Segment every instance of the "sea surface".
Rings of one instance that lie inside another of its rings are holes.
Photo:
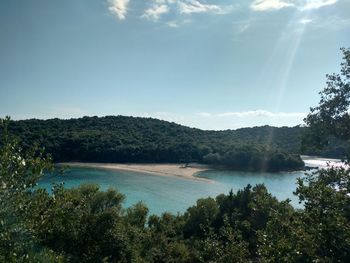
[[[125,195],[124,207],[128,207],[140,201],[144,202],[148,207],[151,214],[156,214],[160,215],[164,212],[179,213],[185,212],[187,208],[195,204],[197,199],[204,198],[209,196],[214,197],[222,193],[228,194],[231,188],[234,192],[245,187],[248,183],[253,186],[257,184],[265,184],[270,193],[277,197],[280,200],[290,199],[293,206],[300,208],[302,207],[297,198],[293,193],[296,188],[297,178],[305,176],[305,171],[272,173],[261,173],[230,171],[206,171],[196,174],[196,176],[211,179],[212,182],[185,179],[176,177],[169,177],[126,171],[120,171],[91,168],[70,168],[62,175],[55,175],[49,174],[44,176],[40,181],[38,186],[46,189],[51,192],[52,183],[63,183],[66,188],[76,187],[84,183],[92,183],[100,185],[101,189],[115,188]],[[311,158],[313,162],[316,158]]]

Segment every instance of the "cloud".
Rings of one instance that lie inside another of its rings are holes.
[[[282,0],[255,0],[251,5],[251,9],[255,11],[262,11],[277,10],[288,7],[293,7],[294,5],[295,4]]]
[[[298,22],[305,25],[306,24],[308,24],[312,22],[314,20],[311,19],[306,18],[302,19]]]
[[[131,0],[108,0],[109,6],[108,8],[111,13],[115,15],[116,15],[119,20],[123,20],[127,17],[126,16],[128,9],[128,5],[130,1]]]
[[[193,14],[200,13],[209,13],[219,15],[228,14],[234,9],[235,5],[224,5],[207,4],[200,0],[151,0],[150,7],[144,10],[141,17],[154,22],[158,22],[164,14],[171,13],[169,16],[173,20],[163,21],[168,27],[177,28],[192,21],[188,18]]]
[[[316,9],[326,6],[335,4],[338,0],[310,0],[305,3],[305,5],[301,8],[305,10]]]
[[[254,0],[250,6],[252,10],[257,11],[266,11],[279,10],[285,8],[291,7],[296,8],[302,11],[307,10],[317,9],[326,6],[332,5],[338,2],[338,0]]]
[[[219,130],[234,129],[244,127],[248,127],[268,125],[277,126],[293,126],[302,124],[307,114],[300,112],[272,112],[265,110],[254,110],[250,111],[227,112],[221,113],[200,112],[195,114],[193,113],[185,113],[181,114],[169,112],[149,112],[141,114],[131,114],[143,117],[150,117],[173,122],[192,127],[209,130]]]
[[[164,4],[156,4],[150,8],[146,9],[143,14],[142,17],[152,21],[158,21],[161,15],[162,15],[169,12],[169,8],[168,5]]]
[[[297,117],[298,118],[302,118],[306,117],[307,113],[297,112],[272,112],[264,110],[252,110],[254,111],[233,112],[227,112],[223,113],[213,114],[206,112],[201,112],[196,115],[198,115],[204,117],[236,117],[240,118],[253,117],[276,118],[293,118]]]
[[[184,14],[201,13],[208,13],[223,14],[225,13],[223,8],[217,5],[211,4],[204,4],[196,0],[190,0],[186,1],[178,1],[178,4],[180,13]]]
[[[186,18],[193,14],[200,13],[209,13],[219,15],[227,14],[231,12],[237,5],[226,5],[208,4],[201,0],[149,0],[149,7],[140,11],[141,12],[140,17],[148,20],[154,22],[159,22],[164,14],[172,13],[168,16],[173,20],[164,21],[160,21],[165,23],[168,27],[176,28],[188,23],[189,19],[183,19],[185,15]],[[125,20],[127,16],[128,10],[128,6],[131,0],[105,0],[108,4],[108,10],[120,20]]]
[[[181,19],[173,20],[166,22],[166,25],[172,28],[177,28],[184,25],[188,24],[192,22],[192,20],[187,18],[188,19]]]
[[[273,112],[265,110],[253,110],[249,111],[226,112],[220,113],[200,112],[196,114],[197,118],[186,118],[187,124],[188,122],[191,126],[198,127],[204,129],[217,130],[234,129],[244,127],[248,127],[268,125],[277,126],[279,127],[284,126],[294,126],[299,125],[303,123],[303,119],[307,116],[307,113],[299,112]]]
[[[176,21],[170,21],[166,23],[169,27],[176,28],[180,27],[179,26],[179,23]]]

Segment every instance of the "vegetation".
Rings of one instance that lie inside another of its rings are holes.
[[[112,189],[102,193],[96,185],[83,185],[75,189],[66,189],[59,185],[54,185],[51,196],[46,190],[32,188],[44,171],[52,169],[51,160],[34,146],[24,152],[17,141],[8,134],[8,120],[1,120],[0,177],[0,262],[164,262],[326,262],[350,262],[350,169],[342,168],[331,168],[310,174],[305,179],[299,179],[296,194],[304,205],[304,209],[296,210],[290,205],[288,200],[281,202],[269,194],[264,185],[248,186],[236,193],[223,194],[213,198],[200,199],[183,214],[173,215],[166,213],[160,216],[148,215],[148,208],[142,202],[128,209],[122,208],[123,195]],[[346,61],[343,65],[344,79],[335,83],[327,98],[322,99],[318,107],[311,112],[307,119],[310,129],[305,139],[309,143],[313,138],[322,139],[319,134],[348,140],[349,103],[341,97],[350,98],[349,83],[349,50],[344,50]],[[333,100],[340,90],[344,91],[339,99]],[[315,127],[319,128],[316,134],[311,134]],[[334,130],[330,124],[337,125],[338,129]],[[322,94],[329,92],[327,87]],[[323,111],[330,114],[324,116]]]
[[[303,148],[313,148],[319,149],[329,145],[330,141],[329,138],[335,138],[344,142],[347,146],[346,156],[350,156],[349,148],[350,132],[350,115],[349,111],[350,103],[350,49],[342,48],[343,56],[343,61],[341,64],[341,74],[333,74],[327,75],[327,85],[321,93],[320,91],[321,99],[318,106],[314,108],[312,108],[310,113],[305,120],[305,121],[308,126],[307,132],[303,139]]]
[[[17,142],[8,136],[5,128],[4,141],[0,153],[0,176],[1,216],[0,241],[0,262],[241,262],[346,262],[350,260],[350,173],[346,170],[323,170],[320,175],[313,174],[304,180],[299,180],[299,186],[296,192],[305,204],[305,210],[295,210],[288,201],[280,202],[268,193],[264,185],[249,186],[235,193],[223,194],[213,198],[200,199],[183,214],[173,215],[166,213],[160,216],[148,215],[148,208],[142,202],[128,209],[122,208],[123,195],[112,189],[102,193],[96,185],[83,185],[75,189],[66,189],[61,185],[55,185],[51,195],[45,189],[33,189],[32,187],[45,169],[51,169],[50,161],[38,151],[23,153]]]
[[[162,163],[183,163],[196,162],[224,166],[232,169],[247,170],[264,170],[273,171],[302,169],[303,163],[299,156],[301,134],[304,129],[300,127],[290,128],[285,128],[262,127],[241,129],[234,131],[204,131],[154,119],[139,118],[118,116],[100,117],[86,117],[78,119],[62,120],[58,119],[44,120],[11,121],[10,131],[19,138],[24,149],[28,148],[35,142],[44,147],[46,152],[51,154],[55,162],[70,161],[97,162]]]

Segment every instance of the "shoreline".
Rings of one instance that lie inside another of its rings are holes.
[[[65,166],[83,168],[93,168],[110,170],[123,171],[128,171],[140,173],[144,173],[168,177],[178,177],[186,179],[199,181],[208,182],[212,183],[212,180],[195,176],[197,173],[208,170],[213,169],[208,166],[199,164],[191,164],[185,167],[181,164],[139,164],[133,163],[129,164],[115,163],[95,163],[73,162],[65,162],[61,163],[56,163],[56,165],[61,166]]]

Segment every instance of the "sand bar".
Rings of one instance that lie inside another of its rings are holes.
[[[68,162],[64,163],[58,163],[57,165],[63,166],[78,167],[93,168],[113,170],[132,171],[132,172],[147,173],[162,176],[179,177],[192,180],[203,181],[208,182],[212,182],[211,180],[194,176],[196,173],[210,169],[210,167],[208,166],[197,164],[191,164],[186,167],[180,164],[130,164],[108,163],[94,163],[72,162]]]

